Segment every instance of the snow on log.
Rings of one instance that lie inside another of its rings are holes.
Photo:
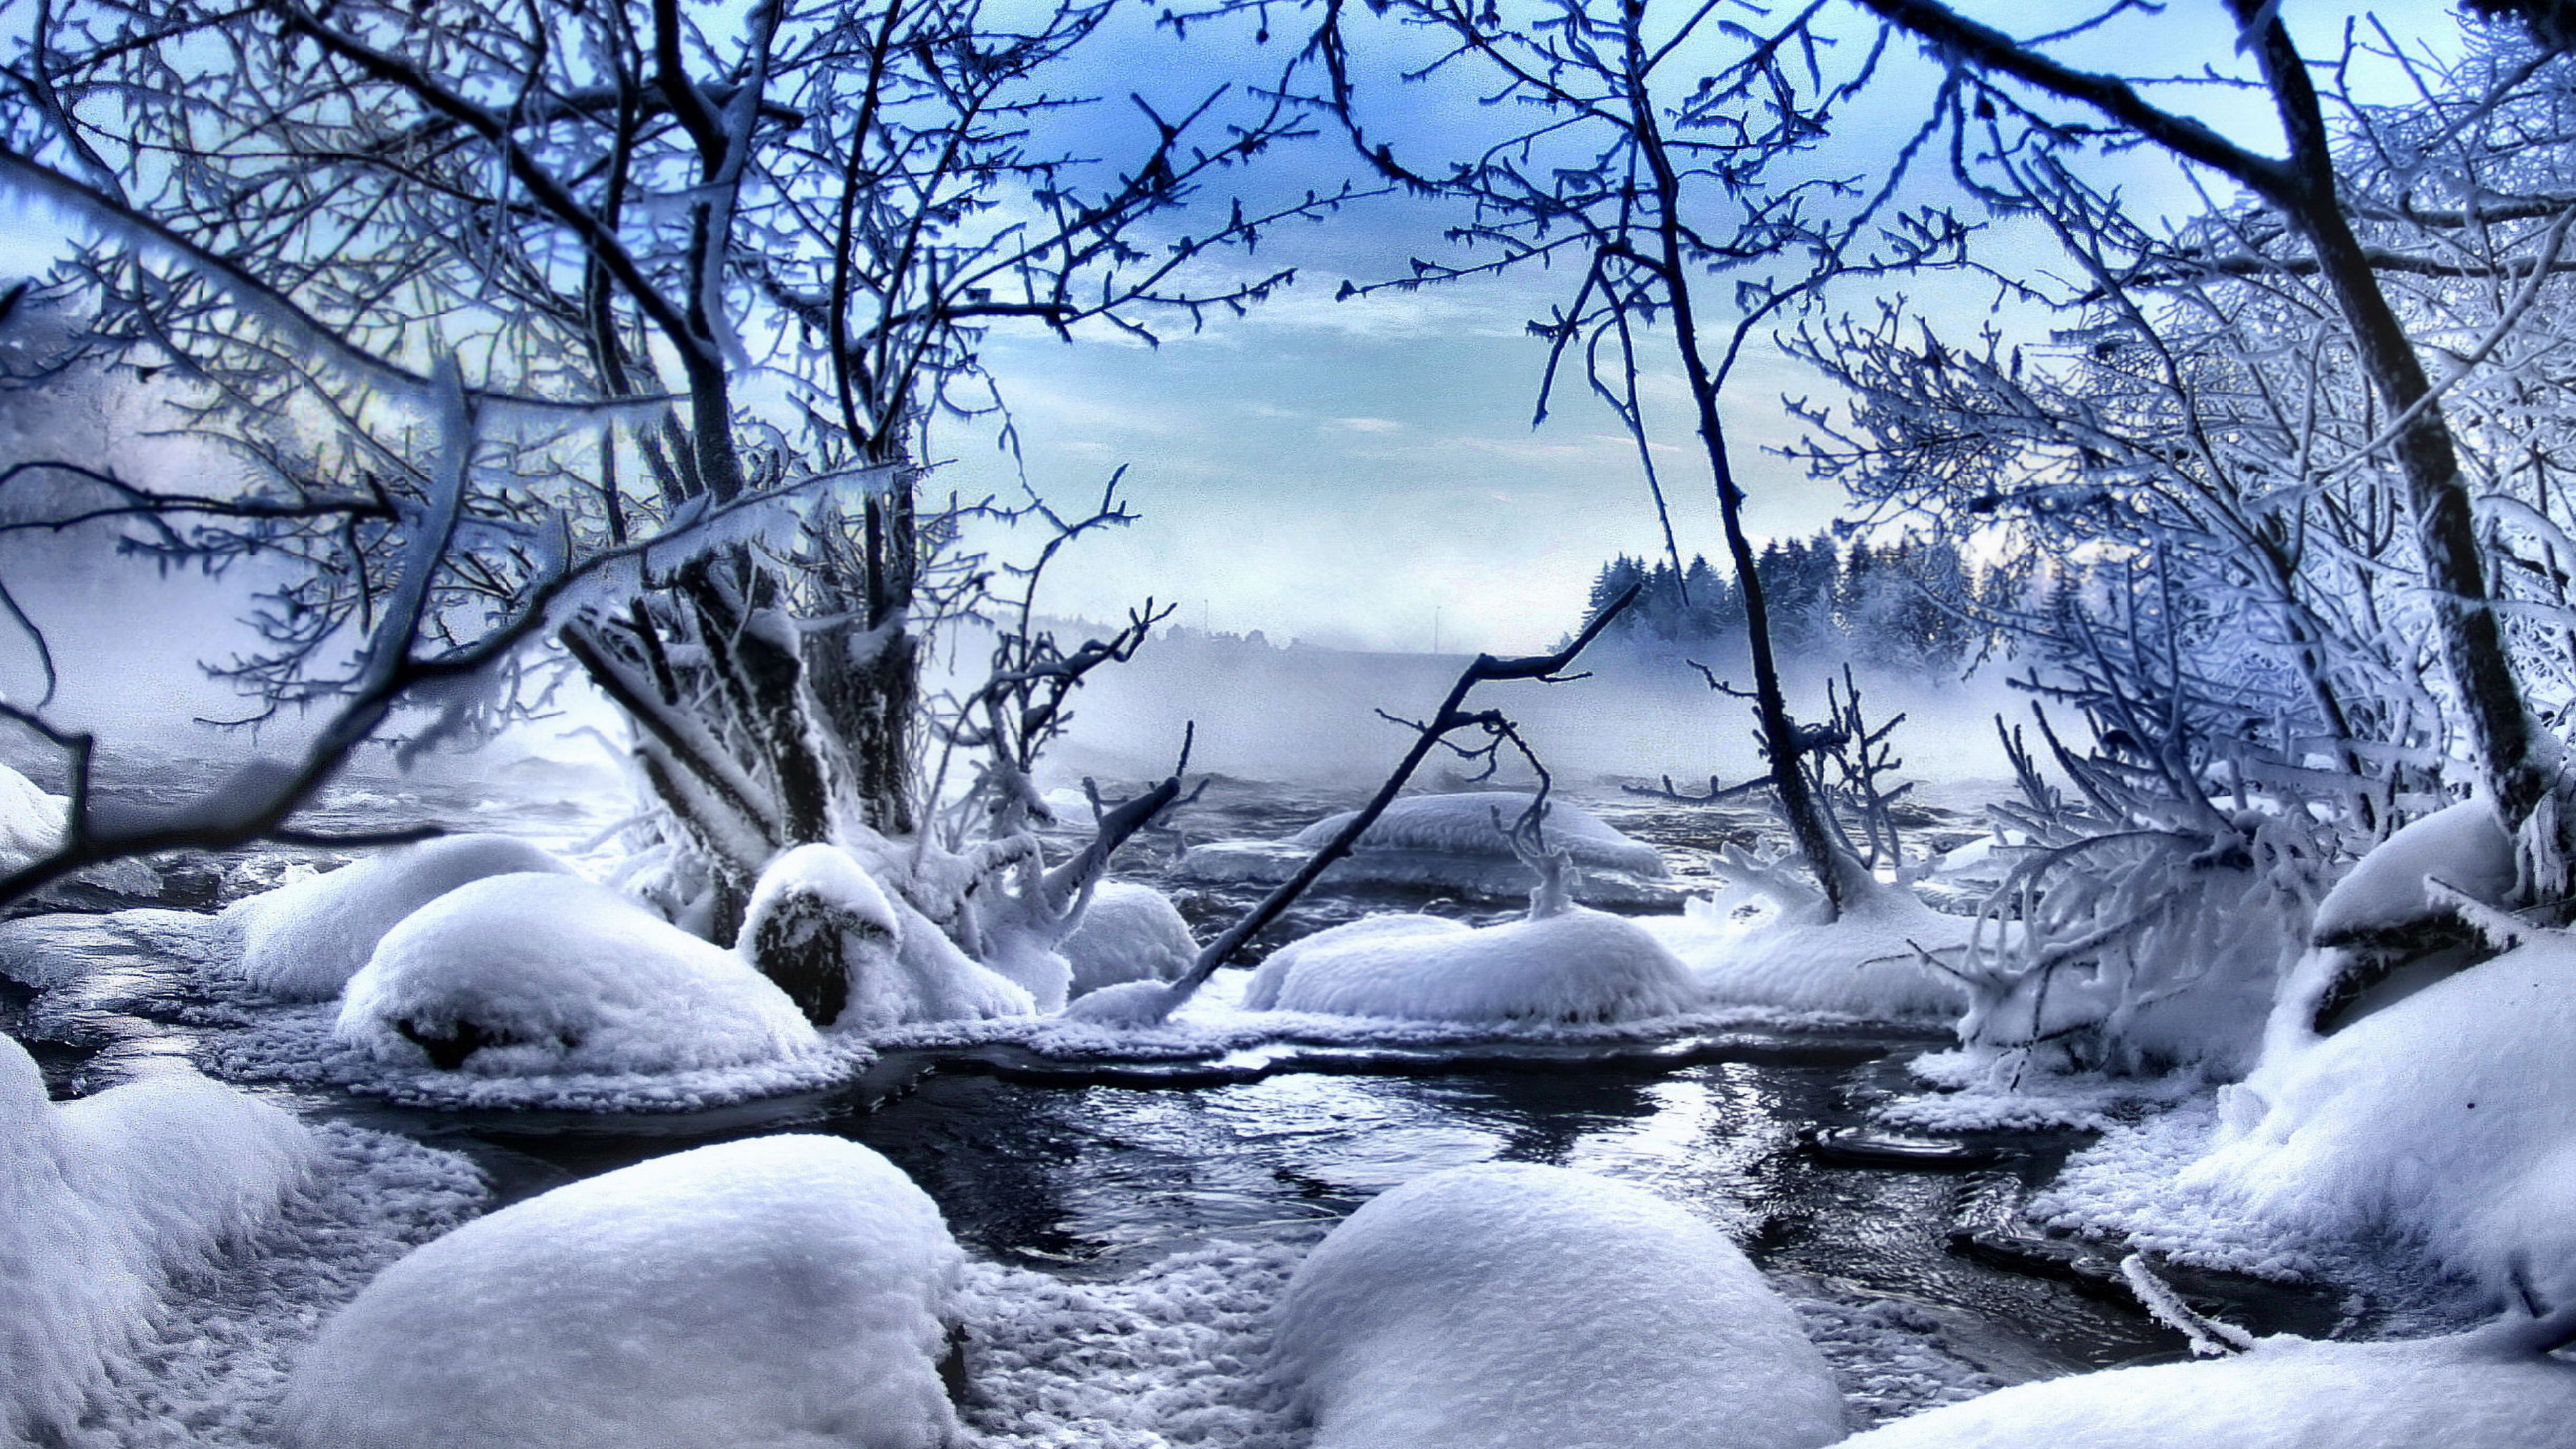
[[[348,984],[336,1028],[339,1039],[384,1062],[507,1075],[670,1072],[766,1061],[814,1049],[820,1039],[786,996],[734,953],[689,935],[605,887],[568,875],[523,873],[488,877],[459,887],[418,910],[385,935],[369,962]]]
[[[963,1258],[930,1198],[881,1155],[842,1138],[785,1134],[685,1151],[565,1186],[473,1222],[393,1263],[323,1328],[296,1368],[279,1415],[289,1443],[309,1449],[802,1449],[935,1449],[957,1432],[938,1370]]]
[[[2576,938],[2550,931],[2503,955],[2439,980],[2330,1036],[2272,1054],[2241,1084],[2220,1089],[2220,1128],[2210,1151],[2179,1174],[2179,1186],[2235,1205],[2295,1236],[2346,1240],[2387,1233],[2416,1241],[2444,1263],[2506,1294],[2535,1286],[2544,1302],[2576,1302],[2576,1077],[2566,1066],[2576,1054]]]
[[[1105,986],[1136,980],[1174,980],[1190,968],[1200,948],[1187,923],[1170,899],[1148,884],[1104,879],[1096,884],[1078,926],[1057,948],[1072,967],[1071,995],[1078,997]]]
[[[67,1442],[88,1393],[102,1384],[108,1361],[144,1330],[170,1277],[205,1264],[217,1249],[264,1224],[308,1169],[316,1151],[304,1128],[278,1108],[185,1071],[156,1075],[58,1105],[50,1101],[38,1066],[14,1039],[0,1035],[0,1442]]]
[[[1965,992],[1953,979],[1925,962],[1917,946],[1955,967],[1974,924],[1970,919],[1937,912],[1903,887],[1882,887],[1857,895],[1836,919],[1819,923],[1813,910],[1792,903],[1743,920],[1735,917],[1733,894],[1689,900],[1680,916],[1641,917],[1637,923],[1688,966],[1712,1003],[1840,1013],[1877,1020],[1955,1019],[1966,1002]]]
[[[1036,1008],[1026,990],[965,956],[932,922],[881,886],[847,849],[816,843],[785,852],[763,872],[749,905],[739,941],[745,958],[785,991],[810,1020],[826,1025],[871,1029],[909,1023],[1031,1014]]]
[[[2451,909],[2428,898],[2424,884],[2430,876],[2486,904],[2500,903],[2515,884],[2514,842],[2501,824],[2490,801],[2478,797],[2449,806],[2406,825],[2365,855],[2324,897],[2313,920],[2312,939],[2321,946],[2336,946],[2361,937],[2409,927],[2429,919],[2450,919]]]
[[[2288,1337],[2261,1340],[2249,1353],[2222,1359],[2111,1370],[2022,1384],[1895,1422],[1846,1441],[1846,1449],[2114,1449],[2405,1449],[2532,1449],[2563,1443],[2576,1417],[2576,1366],[2532,1353],[2505,1334],[2486,1330],[2442,1339],[2375,1343],[2320,1342]]]
[[[1674,1015],[1701,1005],[1701,995],[1685,966],[1634,921],[1577,906],[1555,915],[1475,929],[1445,918],[1406,914],[1374,916],[1317,933],[1274,952],[1257,970],[1244,998],[1245,1007],[1420,1020],[1610,1022]]]
[[[496,835],[462,835],[434,839],[390,850],[336,870],[235,902],[223,915],[242,929],[241,973],[256,989],[284,1000],[325,1001],[335,998],[366,963],[385,934],[417,909],[469,882],[502,874],[541,872],[570,874],[570,867],[538,847],[518,838]]]
[[[1510,791],[1400,797],[1363,834],[1353,852],[1326,871],[1324,882],[1342,886],[1364,883],[1434,887],[1497,899],[1525,896],[1537,883],[1537,875],[1515,855],[1507,829],[1529,805],[1531,796]],[[1599,905],[1670,907],[1682,898],[1654,846],[1627,836],[1581,809],[1552,799],[1544,828],[1548,847],[1568,852],[1579,869],[1575,897]],[[1355,816],[1345,812],[1315,822],[1286,841],[1218,841],[1192,847],[1175,868],[1184,876],[1208,881],[1276,883],[1287,879]]]
[[[1727,1237],[1681,1208],[1634,1187],[1579,1171],[1527,1164],[1486,1164],[1439,1171],[1378,1196],[1334,1230],[1297,1270],[1281,1303],[1275,1366],[1317,1426],[1313,1449],[1561,1449],[1571,1446],[1688,1446],[1692,1449],[1807,1449],[1842,1437],[1844,1405],[1822,1355],[1802,1334],[1792,1313]]]

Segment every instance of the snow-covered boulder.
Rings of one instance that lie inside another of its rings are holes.
[[[1568,1169],[1522,1164],[1486,1164],[1439,1171],[1378,1196],[1334,1230],[1297,1270],[1280,1305],[1276,1366],[1316,1425],[1315,1449],[1799,1449],[1839,1440],[1845,1427],[1842,1400],[1821,1353],[1803,1336],[1791,1311],[1725,1235],[1671,1203],[1623,1183]]]
[[[812,1050],[820,1039],[784,994],[734,953],[691,936],[606,888],[567,874],[524,873],[488,877],[457,888],[411,914],[387,934],[345,990],[335,1034],[381,1061],[497,1074],[654,1073],[754,1063]]]
[[[962,1257],[930,1198],[875,1151],[834,1136],[784,1135],[694,1149],[561,1187],[467,1225],[393,1263],[324,1327],[296,1367],[279,1418],[291,1445],[320,1449],[937,1449],[957,1430],[938,1372]]]
[[[877,1028],[907,1023],[1030,1014],[1036,1006],[1026,990],[965,956],[936,926],[880,884],[848,850],[816,843],[785,852],[764,871],[750,901],[740,939],[743,954],[783,988],[811,1021],[844,1027]]]
[[[1476,929],[1438,916],[1403,914],[1374,916],[1316,933],[1273,953],[1258,969],[1243,998],[1245,1007],[1422,1020],[1612,1022],[1671,1015],[1699,1006],[1702,998],[1686,967],[1634,921],[1576,906],[1553,915]]]
[[[1170,899],[1148,884],[1104,879],[1097,884],[1079,925],[1057,948],[1072,968],[1071,995],[1078,997],[1105,986],[1133,980],[1173,980],[1189,970],[1200,949],[1189,926]]]
[[[2185,1193],[2207,1193],[2295,1236],[2351,1240],[2386,1232],[2418,1241],[2444,1263],[2505,1293],[2519,1274],[2549,1302],[2576,1302],[2576,1072],[2576,939],[2551,931],[2497,958],[2460,971],[2301,1049],[2270,1054],[2244,1082],[2220,1090],[2220,1126],[2210,1151],[2176,1179]]]
[[[1937,912],[1901,886],[1868,890],[1829,923],[1810,905],[1790,902],[1738,917],[1736,893],[1691,899],[1680,916],[1641,917],[1638,924],[1688,966],[1711,1002],[1837,1013],[1879,1020],[1952,1019],[1966,1003],[1965,993],[1952,979],[1925,964],[1917,948],[1954,957],[1971,936],[1972,920]]]
[[[506,835],[462,835],[437,838],[390,850],[338,869],[235,902],[223,915],[242,930],[241,974],[263,993],[286,1000],[323,1001],[333,999],[369,959],[383,935],[416,910],[467,882],[503,874],[542,872],[569,873],[569,867],[534,844]]]
[[[1321,880],[1332,885],[1376,884],[1433,887],[1499,900],[1525,896],[1537,885],[1537,874],[1514,854],[1508,830],[1530,803],[1531,796],[1509,791],[1403,797],[1393,802],[1361,837],[1352,853],[1329,868]],[[1544,826],[1547,845],[1568,854],[1578,870],[1575,898],[1598,905],[1671,906],[1684,897],[1679,885],[1669,880],[1659,852],[1575,806],[1552,800]],[[1286,879],[1350,823],[1356,812],[1343,812],[1317,821],[1286,841],[1219,841],[1191,847],[1175,868],[1184,876],[1210,881],[1275,883]]]
[[[14,1039],[0,1035],[0,1443],[52,1442],[77,1419],[84,1397],[102,1382],[108,1361],[144,1329],[170,1276],[200,1266],[219,1248],[268,1220],[311,1165],[315,1149],[304,1128],[277,1108],[185,1071],[156,1075],[73,1101],[51,1103],[37,1065]]]
[[[2326,1449],[2539,1449],[2567,1443],[2576,1419],[2576,1365],[2537,1355],[2505,1335],[2485,1331],[2429,1341],[2350,1343],[2272,1337],[2237,1357],[2081,1374],[2019,1385],[1892,1423],[1845,1441],[1848,1449]]]
[[[2314,946],[2281,981],[2266,1030],[2266,1054],[2295,1050],[2321,1032],[2336,1030],[2492,953],[2491,948],[2427,888],[2435,879],[2482,904],[2497,905],[2511,892],[2516,875],[2514,842],[2484,797],[2458,803],[2414,821],[2365,854],[2321,900],[2310,932]]]

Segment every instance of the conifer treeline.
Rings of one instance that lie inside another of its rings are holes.
[[[1757,573],[1772,623],[1775,649],[1785,658],[1803,658],[1828,664],[1849,661],[1908,671],[1953,672],[1966,668],[1988,639],[1979,581],[1952,544],[1941,540],[1907,539],[1888,544],[1840,543],[1827,531],[1810,538],[1768,542],[1756,560]],[[1622,555],[1603,567],[1590,590],[1586,623],[1634,583],[1644,584],[1638,600],[1609,630],[1602,641],[1646,657],[1735,658],[1743,653],[1744,605],[1736,580],[1697,555],[1678,572],[1670,561]]]

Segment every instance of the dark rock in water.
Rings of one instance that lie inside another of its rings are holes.
[[[506,1039],[488,1032],[472,1021],[458,1021],[449,1025],[442,1035],[408,1019],[398,1019],[393,1024],[397,1032],[423,1050],[438,1070],[456,1071],[476,1052],[487,1046],[503,1044]]]

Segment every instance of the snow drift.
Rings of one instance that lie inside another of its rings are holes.
[[[1334,1230],[1297,1271],[1282,1301],[1276,1345],[1277,1368],[1317,1423],[1316,1449],[1570,1449],[1574,1446],[1700,1446],[1704,1449],[1804,1449],[1838,1440],[1844,1429],[1843,1403],[1822,1355],[1802,1334],[1791,1311],[1725,1236],[1680,1208],[1631,1186],[1573,1170],[1525,1164],[1486,1164],[1439,1171],[1379,1196]]]
[[[769,971],[810,1019],[837,1026],[873,1029],[909,1023],[1031,1014],[1036,1007],[1027,990],[964,955],[935,924],[879,884],[847,849],[815,843],[784,853],[763,872],[748,908],[740,937],[746,955]]]
[[[569,1449],[935,1449],[957,1431],[937,1370],[963,1259],[932,1201],[881,1155],[840,1138],[791,1134],[694,1149],[556,1189],[465,1226],[397,1261],[326,1325],[298,1364],[279,1415],[290,1443],[306,1449],[429,1449],[433,1446]]]
[[[1071,995],[1078,997],[1105,986],[1133,980],[1173,980],[1188,971],[1200,950],[1188,924],[1169,898],[1149,885],[1106,879],[1097,882],[1078,926],[1057,948],[1072,968]]]
[[[1896,1422],[1845,1441],[1849,1449],[2162,1449],[2425,1449],[2537,1449],[2563,1443],[2576,1419],[2576,1365],[2534,1354],[2507,1328],[2432,1340],[2376,1343],[2321,1342],[2287,1337],[2267,1339],[2236,1358],[2104,1371],[2023,1384]]]
[[[383,935],[419,908],[469,882],[495,875],[538,872],[569,873],[569,867],[538,847],[511,836],[465,835],[438,838],[391,850],[330,872],[235,902],[223,915],[242,929],[241,974],[257,989],[284,1000],[323,1001],[332,1000],[367,962]]]
[[[59,1105],[50,1102],[36,1063],[14,1039],[0,1035],[0,1441],[50,1441],[73,1424],[88,1393],[102,1384],[108,1361],[144,1331],[171,1276],[202,1265],[219,1247],[266,1223],[309,1166],[315,1151],[305,1130],[283,1111],[188,1072],[154,1076]]]
[[[799,1054],[820,1046],[816,1033],[782,992],[734,954],[689,935],[602,886],[568,875],[522,873],[488,877],[455,889],[414,913],[385,935],[366,967],[349,981],[336,1026],[337,1038],[383,1062],[498,1074],[651,1073],[736,1065]]]
[[[1687,965],[1710,1002],[1838,1013],[1880,1020],[1952,1019],[1966,1002],[1958,984],[1923,961],[1917,946],[1953,961],[1970,936],[1972,920],[1937,912],[1902,887],[1882,887],[1865,893],[1829,923],[1809,901],[1778,902],[1745,918],[1736,913],[1747,897],[1742,889],[1690,900],[1679,917],[1641,917],[1638,924]]]
[[[2237,1206],[2295,1236],[2346,1239],[2384,1231],[2419,1241],[2439,1260],[2505,1293],[2517,1280],[2550,1303],[2576,1301],[2576,1077],[2566,1066],[2576,1051],[2576,938],[2549,931],[2506,954],[2442,979],[2326,1038],[2270,1055],[2244,1082],[2219,1091],[2220,1125],[2210,1153],[2178,1174],[2177,1186]]]
[[[1444,918],[1406,914],[1374,916],[1319,932],[1275,952],[1259,967],[1243,999],[1245,1007],[1422,1020],[1615,1022],[1676,1014],[1698,1006],[1702,999],[1685,966],[1634,921],[1577,906],[1560,913],[1478,929]]]

